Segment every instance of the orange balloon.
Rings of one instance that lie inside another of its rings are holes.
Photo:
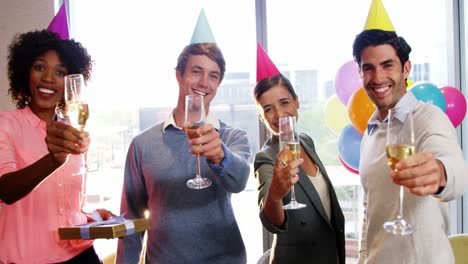
[[[377,109],[366,93],[363,87],[361,87],[353,93],[349,99],[347,107],[348,111],[348,115],[352,125],[362,135],[367,127],[368,120],[375,111]]]

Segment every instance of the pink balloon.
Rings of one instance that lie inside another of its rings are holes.
[[[353,173],[359,175],[359,171],[352,168],[344,162],[340,155],[338,155],[339,160],[341,163],[348,171]]]
[[[352,94],[362,86],[362,81],[360,77],[357,63],[354,61],[349,61],[341,66],[336,74],[335,79],[335,87],[336,93],[341,102],[345,105],[347,105],[348,101]]]
[[[466,100],[464,96],[457,88],[450,86],[445,86],[440,89],[444,96],[446,101],[446,110],[445,112],[449,118],[455,128],[458,127],[463,120],[466,114],[467,106]]]

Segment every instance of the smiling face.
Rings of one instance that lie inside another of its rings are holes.
[[[279,135],[279,118],[286,116],[293,116],[297,117],[298,115],[299,102],[297,96],[295,100],[292,95],[287,88],[282,85],[277,85],[272,87],[261,95],[259,99],[256,103],[258,112],[262,121],[271,132],[275,135]]]
[[[30,106],[33,112],[39,115],[43,112],[52,113],[54,112],[56,104],[63,98],[64,88],[64,76],[68,73],[66,68],[59,59],[58,55],[55,51],[50,50],[37,58],[33,63],[30,70],[29,79],[29,84],[31,96],[31,101]]]
[[[206,112],[208,112],[210,104],[216,93],[220,83],[221,77],[220,69],[217,63],[204,55],[191,55],[188,59],[183,76],[179,71],[176,71],[176,77],[179,84],[179,100],[183,98],[187,95],[196,94],[202,95],[204,98]]]
[[[401,63],[393,47],[385,43],[384,45],[370,46],[364,49],[361,54],[361,59],[360,72],[364,87],[367,94],[371,100],[376,106],[379,112],[379,118],[381,121],[386,117],[388,110],[394,107],[395,105],[406,92],[406,80],[409,74],[411,67],[410,61],[407,61],[402,68]]]

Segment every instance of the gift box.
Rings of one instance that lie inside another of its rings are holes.
[[[63,227],[59,228],[59,235],[61,240],[74,239],[95,239],[104,238],[109,239],[122,237],[128,235],[145,231],[149,228],[149,218],[129,219],[122,219],[113,219],[105,221],[99,222],[94,222],[83,225],[77,226],[67,227]]]

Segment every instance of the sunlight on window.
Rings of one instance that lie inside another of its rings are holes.
[[[198,15],[200,8],[204,8],[217,43],[221,48],[226,60],[226,72],[225,77],[211,108],[224,122],[247,131],[252,145],[252,154],[259,150],[258,123],[255,118],[256,114],[251,92],[255,78],[255,33],[254,2],[247,0],[231,2],[217,1],[105,1],[80,0],[71,2],[71,29],[73,37],[83,43],[95,62],[91,85],[93,94],[90,104],[91,114],[88,127],[92,142],[88,160],[95,170],[88,177],[88,199],[90,208],[104,207],[119,213],[124,165],[128,146],[134,136],[151,126],[165,119],[177,102],[178,88],[174,70],[179,53],[189,43]],[[252,176],[245,191],[239,194],[234,194],[232,201],[246,247],[249,261],[253,262],[263,253],[262,229],[258,216],[256,185]],[[115,243],[99,241],[96,247],[104,254],[115,249]]]
[[[356,35],[363,30],[369,9],[370,0],[350,1],[345,0],[331,1],[316,1],[300,0],[288,3],[269,0],[267,4],[268,48],[269,55],[282,73],[290,79],[300,98],[299,128],[314,139],[318,154],[325,165],[336,192],[346,220],[345,227],[347,263],[356,263],[358,252],[358,240],[360,236],[363,210],[362,205],[362,189],[359,176],[347,171],[340,162],[338,156],[338,141],[339,135],[326,126],[324,116],[325,108],[329,99],[336,94],[334,83],[338,69],[346,62],[353,61],[352,52],[352,44]],[[451,11],[451,5],[442,1],[429,1],[417,0],[413,1],[394,0],[385,2],[385,6],[391,18],[397,33],[403,36],[413,48],[410,58],[414,67],[409,79],[413,81],[428,80],[442,85],[455,77],[446,69],[450,59],[443,51],[452,45],[449,41],[452,32],[446,32],[450,22],[446,17]]]
[[[81,0],[70,1],[71,35],[86,47],[95,62],[91,86],[93,94],[90,104],[91,112],[88,128],[92,138],[88,161],[91,171],[87,186],[89,208],[105,207],[119,214],[124,164],[129,143],[134,136],[156,123],[165,119],[177,102],[178,88],[174,69],[179,52],[189,43],[200,8],[204,7],[216,40],[224,54],[227,64],[226,77],[218,91],[212,110],[226,123],[247,131],[253,155],[260,149],[258,119],[252,95],[255,80],[256,38],[255,1],[248,0],[230,1],[209,0],[199,1],[185,0],[163,1],[138,0],[130,1]],[[351,261],[356,259],[362,214],[362,192],[359,176],[346,170],[339,162],[337,149],[338,135],[325,126],[324,109],[329,98],[335,94],[335,74],[343,63],[353,60],[351,48],[355,35],[363,29],[370,0],[306,1],[266,1],[268,53],[281,72],[291,80],[301,100],[300,129],[310,135],[334,185],[346,219],[347,254]],[[443,51],[454,45],[448,41],[451,34],[447,18],[452,6],[444,1],[432,0],[393,0],[384,2],[396,29],[412,46],[411,58],[413,65],[412,81],[429,80],[438,84],[446,84],[454,80],[453,73],[447,70],[453,59]],[[255,263],[263,251],[262,228],[258,215],[256,181],[252,174],[245,192],[233,195],[233,203],[248,255],[248,263]],[[115,241],[99,241],[96,248],[105,254],[115,251]]]

